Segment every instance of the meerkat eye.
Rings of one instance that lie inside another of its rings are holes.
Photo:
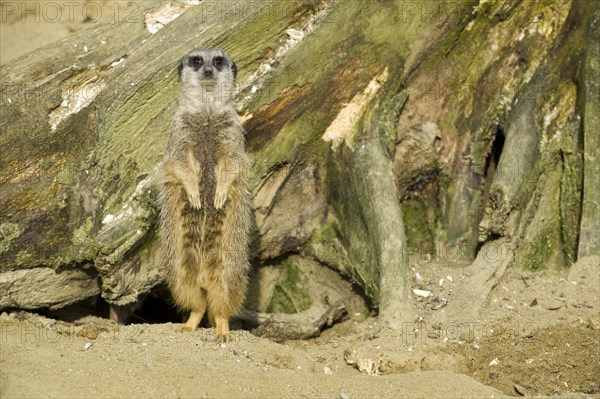
[[[191,65],[197,67],[197,66],[201,66],[203,63],[202,57],[198,56],[194,56],[190,58],[190,61]]]
[[[214,66],[219,67],[223,65],[224,59],[223,57],[219,56],[218,56],[214,58],[213,62]]]

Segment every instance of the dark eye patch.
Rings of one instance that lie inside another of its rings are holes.
[[[220,56],[216,56],[218,57],[213,58],[213,66],[218,70],[220,71],[225,64],[226,66],[226,62],[224,58],[225,57]]]
[[[189,66],[193,68],[196,72],[203,64],[203,58],[200,56],[191,56],[189,59]]]

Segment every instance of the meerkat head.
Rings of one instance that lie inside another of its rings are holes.
[[[195,101],[206,102],[204,101],[227,103],[231,98],[234,91],[234,84],[237,73],[237,67],[228,54],[221,49],[212,49],[198,48],[193,50],[181,59],[178,70],[184,96]]]

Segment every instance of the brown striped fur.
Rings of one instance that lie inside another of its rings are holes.
[[[234,63],[221,49],[196,49],[182,59],[180,70],[182,85],[179,107],[175,115],[164,159],[160,167],[161,189],[159,199],[161,207],[160,232],[162,254],[167,270],[167,280],[175,302],[179,308],[190,311],[189,319],[182,328],[191,331],[196,329],[204,313],[208,311],[209,319],[216,328],[217,338],[225,341],[229,335],[229,319],[240,310],[245,298],[249,267],[249,247],[252,224],[252,201],[248,181],[250,163],[245,151],[244,131],[230,100],[230,90],[222,87],[233,83],[235,72]],[[189,57],[203,57],[205,65],[217,56],[223,57],[222,68],[211,68],[215,72],[211,79],[204,79],[202,67],[195,69]]]

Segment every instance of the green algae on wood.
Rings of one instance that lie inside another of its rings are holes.
[[[580,234],[578,249],[578,257],[600,254],[600,198],[600,142],[600,42],[598,38],[600,34],[600,6],[598,2],[588,1],[582,7],[589,17],[587,22],[585,40],[586,46],[583,71],[583,128],[584,132],[583,145],[584,178],[583,183],[583,195]]]
[[[297,264],[291,260],[277,264],[280,271],[280,276],[275,284],[270,303],[267,309],[268,313],[298,313],[310,308],[312,300],[306,290],[306,277],[301,272]]]

